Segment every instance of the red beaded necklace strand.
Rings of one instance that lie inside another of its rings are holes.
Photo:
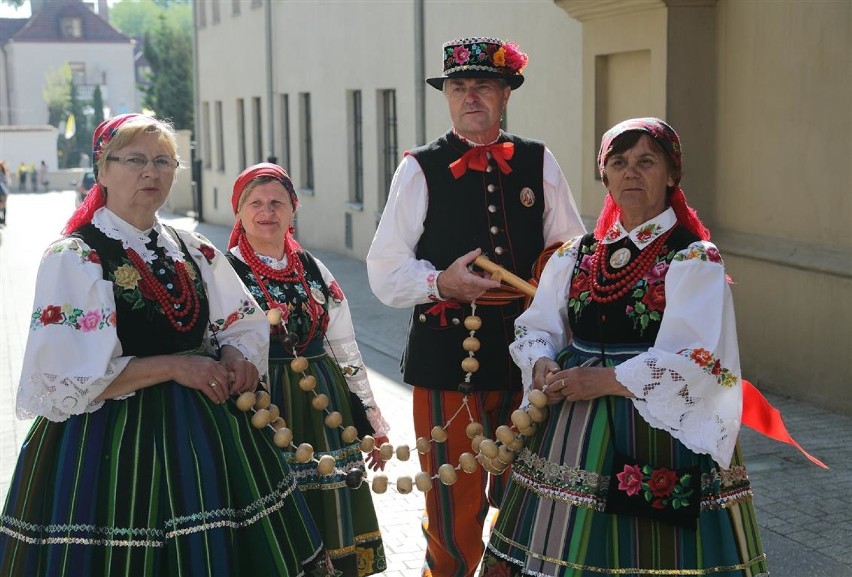
[[[302,344],[293,343],[292,337],[286,338],[289,334],[283,322],[275,328],[285,345],[292,346],[294,352],[299,353],[305,350],[315,334],[318,326],[321,313],[321,305],[315,302],[312,296],[311,288],[305,276],[303,264],[297,253],[295,243],[290,242],[289,234],[285,240],[285,254],[287,261],[285,268],[281,269],[274,269],[262,261],[251,246],[244,233],[239,236],[238,245],[241,256],[251,270],[257,282],[267,301],[269,309],[280,308],[281,304],[273,298],[265,285],[264,278],[270,278],[277,281],[293,283],[297,281],[301,284],[306,293],[311,324],[308,335]]]
[[[668,251],[664,244],[674,229],[672,228],[642,249],[636,259],[624,269],[615,273],[611,273],[606,270],[606,263],[608,259],[609,247],[603,241],[599,241],[591,262],[590,289],[590,296],[596,303],[606,303],[615,301],[624,296],[652,266],[658,256],[663,255]],[[616,281],[609,284],[603,284],[598,280],[603,277],[607,281]]]
[[[179,332],[188,332],[194,327],[199,317],[200,309],[198,295],[194,285],[183,262],[175,260],[174,264],[176,275],[175,284],[177,285],[176,296],[172,295],[155,277],[149,264],[145,262],[135,250],[128,247],[125,251],[141,277],[140,284],[146,288],[148,294],[152,294],[160,306],[173,328]],[[187,323],[186,317],[190,317]]]

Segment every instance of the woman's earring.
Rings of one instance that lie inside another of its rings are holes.
[[[295,233],[295,227],[292,225],[291,225],[288,230],[288,231],[291,235]]]

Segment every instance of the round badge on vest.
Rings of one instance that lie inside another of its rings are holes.
[[[520,201],[523,206],[528,208],[532,207],[535,203],[535,194],[532,189],[528,187],[521,188],[521,190],[519,195]]]

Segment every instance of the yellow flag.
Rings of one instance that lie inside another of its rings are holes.
[[[66,139],[71,139],[75,135],[76,131],[76,126],[75,117],[73,113],[68,116],[66,123],[64,135]]]

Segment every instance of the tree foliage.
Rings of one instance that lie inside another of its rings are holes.
[[[71,83],[72,75],[70,67],[67,63],[57,69],[50,69],[45,76],[45,84],[42,92],[44,101],[48,104],[49,124],[56,126],[67,116],[67,111],[71,101]]]
[[[192,36],[185,30],[181,30],[161,16],[159,28],[145,36],[146,56],[151,66],[152,72],[150,80],[151,84],[146,90],[145,105],[155,111],[157,116],[170,119],[177,129],[193,129],[193,101]]]
[[[143,89],[145,93],[144,106],[153,110],[158,117],[171,119],[177,129],[193,129],[192,21],[191,8],[187,0],[125,0],[112,7],[110,14],[110,23],[126,34],[142,39],[143,52],[151,68],[151,73]]]
[[[18,7],[22,6],[24,2],[24,0],[0,0],[3,3],[17,8]]]

